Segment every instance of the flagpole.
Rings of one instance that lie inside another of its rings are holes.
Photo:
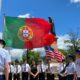
[[[26,58],[28,61],[28,48],[27,50],[26,53],[27,51]]]
[[[27,50],[26,53],[27,51],[26,57],[28,63],[29,59],[28,61],[29,56],[28,53],[29,55],[29,49],[27,49]]]
[[[3,15],[3,35],[5,31],[5,12]],[[4,39],[4,36],[1,37]]]

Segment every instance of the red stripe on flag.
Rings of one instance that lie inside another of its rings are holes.
[[[48,50],[46,50],[46,58],[54,58],[54,55],[52,51]]]
[[[61,62],[65,57],[60,51],[56,50],[53,51],[55,52],[49,51],[51,50],[46,50],[46,58],[50,58],[53,59],[51,58],[58,60],[56,61]]]
[[[57,50],[54,50],[55,55],[55,59],[60,62],[66,57],[59,51]]]

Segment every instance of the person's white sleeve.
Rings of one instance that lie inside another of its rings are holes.
[[[39,71],[39,64],[37,67],[38,73]]]
[[[21,66],[19,64],[19,74],[21,71]]]
[[[30,73],[30,65],[28,65],[28,70]]]
[[[74,63],[73,67],[74,65],[74,72],[76,72],[76,64]]]
[[[7,62],[9,62],[10,64],[11,60],[11,56],[7,50],[6,52]]]

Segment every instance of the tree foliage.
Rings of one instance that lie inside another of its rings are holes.
[[[69,40],[65,40],[65,43],[70,44],[66,47],[68,47],[68,53],[70,54],[74,54],[77,49],[80,49],[80,40],[79,35],[73,32],[72,32],[69,34],[70,38]]]
[[[31,61],[33,58],[36,62],[37,64],[40,58],[40,53],[38,52],[29,50],[27,54],[27,51],[24,55],[23,53],[22,59],[27,59],[30,64],[31,62]]]
[[[68,54],[67,51],[67,50],[62,49],[58,49],[60,52],[66,56]]]

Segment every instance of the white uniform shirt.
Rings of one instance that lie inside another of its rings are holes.
[[[80,58],[78,59],[76,59],[76,67],[77,77],[80,77]]]
[[[19,65],[14,65],[14,74],[19,73],[21,73],[21,66]]]
[[[39,73],[47,71],[46,70],[46,66],[43,64],[39,64],[37,68],[38,68]]]
[[[64,76],[66,75],[62,74],[61,75],[61,70],[62,72],[65,66],[65,64],[61,63],[60,63],[57,69],[59,74],[59,75]]]
[[[10,72],[13,73],[14,71],[14,66],[13,65],[9,65],[9,74]]]
[[[0,74],[2,72],[3,74],[4,70],[4,65],[7,63],[9,63],[9,58],[7,56],[8,53],[9,55],[8,51],[3,48],[0,48]]]
[[[22,72],[30,72],[30,68],[29,64],[22,64]]]
[[[70,63],[69,64],[66,68],[66,71],[67,75],[74,74],[75,71],[76,73],[76,66],[74,62]]]
[[[49,73],[53,74],[55,70],[54,69],[54,65],[52,64],[50,64],[50,69],[48,65],[47,66],[47,73]]]
[[[8,50],[6,50],[6,55],[8,59],[9,64],[11,61],[11,55],[10,55]]]

